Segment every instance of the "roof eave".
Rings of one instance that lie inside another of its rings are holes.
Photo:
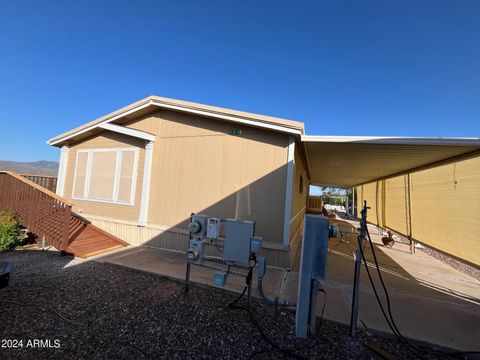
[[[89,126],[80,127],[78,131],[73,130],[49,139],[46,143],[52,146],[60,146],[69,140],[87,132],[101,127],[101,125],[110,123],[136,112],[151,106],[185,112],[213,118],[217,118],[221,120],[233,122],[278,132],[286,133],[292,135],[300,136],[304,134],[303,124],[299,127],[276,123],[272,121],[264,121],[245,116],[241,116],[225,112],[198,108],[194,106],[188,106],[172,103],[153,96],[151,96],[131,105],[126,111],[115,112],[105,116],[99,121],[95,121]],[[133,105],[137,106],[131,107]]]
[[[426,146],[430,145],[455,146],[469,146],[478,147],[480,144],[480,138],[473,138],[467,137],[463,138],[457,137],[410,137],[376,136],[328,136],[306,135],[301,135],[301,141],[305,143],[313,142],[334,143],[352,143],[375,144],[407,145],[421,145]]]

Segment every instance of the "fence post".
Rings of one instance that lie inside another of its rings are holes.
[[[58,250],[66,250],[66,249],[69,245],[69,232],[71,217],[71,206],[65,205],[67,204],[62,204],[64,208],[63,230],[63,232],[61,242],[61,249]]]

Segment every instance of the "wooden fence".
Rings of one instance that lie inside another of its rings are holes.
[[[21,174],[19,175],[55,193],[56,192],[57,182],[57,177],[53,176],[29,175],[31,174]]]
[[[23,225],[40,238],[45,237],[45,240],[59,250],[64,250],[68,247],[69,229],[72,216],[71,203],[47,189],[19,175],[12,172],[0,171],[0,210],[9,210],[19,216]]]

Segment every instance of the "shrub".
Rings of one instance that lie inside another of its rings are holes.
[[[22,227],[20,221],[20,219],[9,211],[0,211],[0,252],[11,250],[22,243],[21,231]]]

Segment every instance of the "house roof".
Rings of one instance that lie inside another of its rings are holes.
[[[100,130],[102,124],[114,123],[129,116],[137,116],[159,108],[169,109],[222,120],[267,129],[273,131],[286,133],[296,135],[301,135],[304,131],[304,124],[300,122],[257,114],[240,111],[179,100],[155,96],[150,96],[78,127],[49,139],[47,143],[54,146],[61,146],[73,140],[77,140],[89,135],[96,130]]]
[[[312,184],[345,187],[349,187],[400,174],[474,153],[480,153],[480,138],[426,138],[404,137],[380,137],[310,136],[304,135],[304,124],[300,122],[206,105],[156,96],[150,96],[74,129],[50,139],[47,143],[54,146],[60,146],[83,139],[101,131],[108,130],[124,133],[154,142],[155,135],[117,126],[124,122],[160,108],[183,112],[284,133],[300,138],[307,160],[307,166]]]
[[[327,186],[350,187],[393,176],[452,161],[474,154],[480,154],[480,138],[435,138],[401,137],[367,137],[323,136],[302,136],[302,142],[308,158],[308,162],[312,184]]]

